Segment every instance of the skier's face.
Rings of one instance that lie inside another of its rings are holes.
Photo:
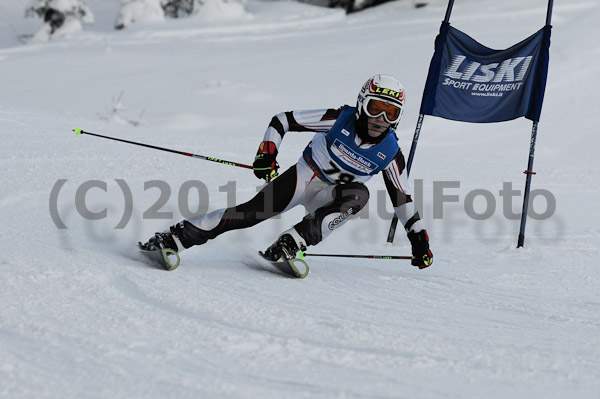
[[[382,114],[375,118],[368,117],[367,124],[367,131],[369,136],[373,138],[377,138],[386,132],[390,128],[390,124],[386,122]]]

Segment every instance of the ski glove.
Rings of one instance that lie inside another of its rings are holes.
[[[260,145],[253,164],[253,170],[256,177],[260,179],[263,179],[268,182],[277,177],[277,171],[279,168],[276,158],[278,151],[274,143],[270,141],[263,141]]]
[[[426,230],[423,230],[417,233],[411,231],[407,234],[412,246],[412,258],[411,263],[413,266],[417,266],[421,269],[425,268],[431,265],[433,261],[433,257],[432,253],[429,248],[429,239]]]

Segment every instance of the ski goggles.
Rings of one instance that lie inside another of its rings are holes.
[[[369,117],[376,118],[383,114],[384,118],[387,123],[393,124],[399,121],[401,114],[401,108],[395,105],[375,99],[367,97],[366,102],[364,108],[365,112]]]

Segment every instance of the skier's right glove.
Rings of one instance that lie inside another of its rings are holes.
[[[263,141],[260,145],[253,164],[253,170],[256,177],[260,179],[263,179],[268,182],[277,177],[277,171],[279,168],[276,158],[278,151],[274,143],[270,141]]]
[[[425,268],[431,265],[433,261],[433,256],[431,250],[429,249],[428,236],[426,230],[423,230],[417,233],[412,231],[407,234],[412,246],[412,258],[411,263],[413,266],[417,266],[421,269]]]

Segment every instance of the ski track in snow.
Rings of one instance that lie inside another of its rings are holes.
[[[423,180],[423,216],[435,255],[433,266],[421,271],[402,261],[307,258],[311,271],[305,280],[290,279],[258,261],[256,252],[304,215],[300,208],[247,230],[233,232],[182,254],[182,265],[171,273],[146,264],[134,244],[182,218],[181,195],[185,182],[196,181],[188,193],[189,209],[217,209],[231,202],[229,184],[235,184],[236,202],[251,198],[260,184],[249,171],[72,133],[74,128],[249,164],[271,115],[285,110],[352,103],[363,80],[377,72],[396,74],[406,85],[409,101],[398,135],[407,154],[428,64],[445,5],[441,0],[418,10],[402,0],[346,17],[342,12],[293,3],[248,2],[251,18],[220,25],[181,20],[118,32],[89,28],[74,37],[42,45],[16,45],[0,49],[0,114],[1,220],[5,227],[0,233],[0,397],[13,398],[508,398],[596,398],[600,389],[600,277],[597,269],[600,243],[597,215],[600,187],[596,134],[598,101],[595,70],[600,54],[591,43],[600,6],[584,0],[555,5],[549,77],[537,148],[532,189],[544,188],[556,196],[556,213],[550,220],[528,220],[526,248],[515,250],[519,221],[505,218],[499,193],[505,181],[522,191],[531,123],[523,120],[483,126],[426,118],[411,178]],[[501,3],[488,1],[456,3],[451,22],[496,49],[511,45],[542,27],[545,2],[513,0]],[[384,245],[389,221],[380,217],[376,203],[387,201],[382,180],[375,177],[370,183],[369,219],[356,219],[316,248],[315,253],[410,254],[408,242],[399,230],[394,246]],[[488,189],[496,198],[496,212],[491,220],[475,222],[464,215],[465,194],[476,188]],[[461,202],[444,204],[444,219],[432,218],[434,181],[459,181],[460,189],[449,189]],[[289,132],[278,157],[283,169],[294,163],[311,135]],[[81,183],[93,180],[105,183],[107,188],[90,188],[84,202],[90,212],[108,211],[105,219],[94,221],[82,218],[75,199]],[[159,198],[161,190],[144,184],[163,179],[170,188],[167,203],[159,210],[173,215],[156,220],[142,217]],[[116,228],[124,214],[125,199],[117,180],[127,183],[133,199],[132,216],[125,228]],[[120,119],[105,121],[101,117],[122,91]],[[53,206],[67,229],[59,229],[49,213]],[[143,113],[137,129],[122,122]],[[54,200],[51,193],[59,179],[67,179]],[[520,213],[520,196],[508,208]],[[542,213],[544,201],[533,206]]]

